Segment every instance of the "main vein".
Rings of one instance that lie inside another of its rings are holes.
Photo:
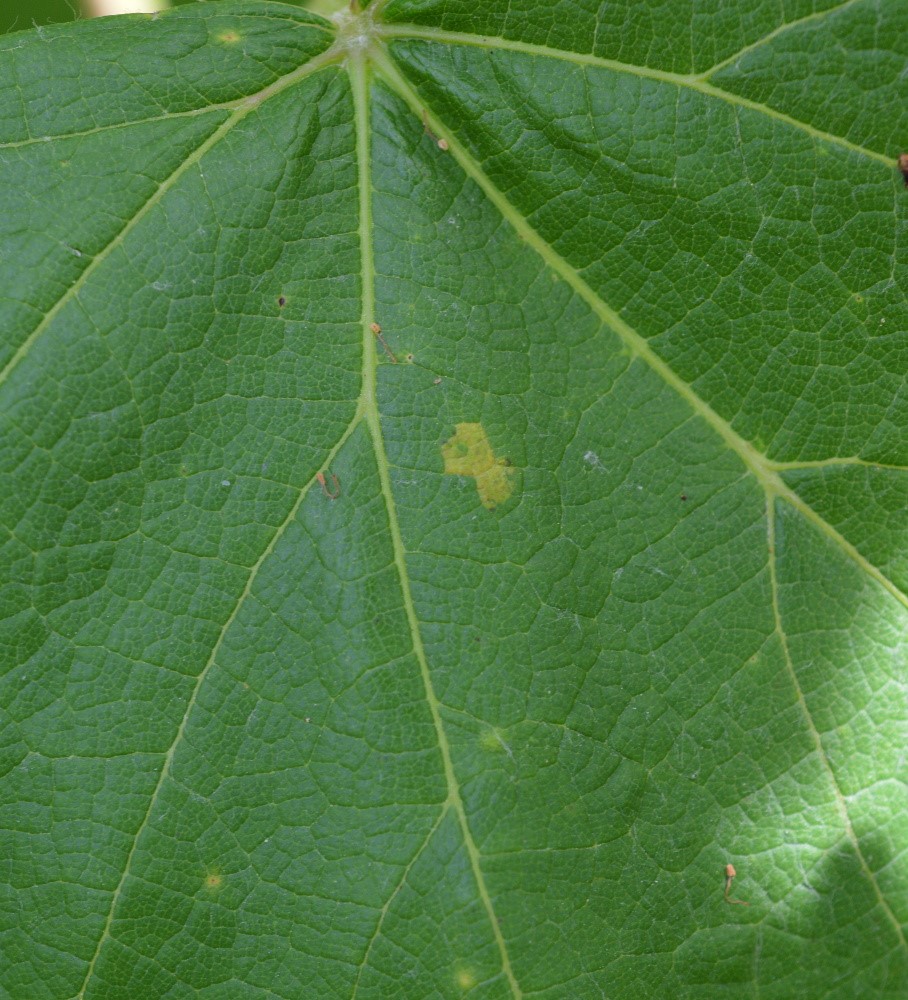
[[[586,67],[595,67],[670,84],[691,90],[733,105],[746,108],[803,131],[814,139],[833,144],[883,164],[892,172],[893,159],[839,136],[825,131],[778,110],[711,84],[701,75],[679,74],[583,53],[513,40],[498,36],[488,36],[410,25],[390,25],[381,28],[381,35],[386,38],[417,39],[451,45],[472,46],[498,51],[510,51],[567,62]]]
[[[375,319],[374,276],[375,272],[372,239],[372,193],[370,143],[369,87],[364,53],[360,51],[352,56],[349,64],[355,104],[359,193],[360,197],[360,238],[363,275],[362,288],[362,309],[364,370],[369,369],[364,385],[364,417],[370,432],[383,496],[386,507],[393,552],[414,653],[419,666],[441,756],[448,792],[448,802],[458,819],[479,896],[486,911],[500,955],[502,969],[514,998],[521,999],[523,994],[514,974],[506,945],[482,871],[479,851],[471,832],[440,711],[440,704],[435,693],[410,586],[406,557],[390,479],[389,468],[376,397],[377,348],[370,328]]]

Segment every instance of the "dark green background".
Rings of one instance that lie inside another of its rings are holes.
[[[0,32],[26,29],[35,24],[46,24],[72,20],[75,15],[75,0],[71,4],[65,0],[7,0],[0,10]]]

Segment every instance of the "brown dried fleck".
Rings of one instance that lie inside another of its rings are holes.
[[[739,905],[750,906],[748,902],[742,900],[730,898],[729,894],[733,880],[736,876],[736,868],[729,862],[725,867],[725,887],[724,898],[726,903]]]
[[[392,363],[397,364],[398,360],[389,347],[383,335],[381,326],[376,322],[372,322],[370,325],[370,331],[374,334]]]
[[[320,486],[324,495],[331,500],[337,499],[340,495],[341,491],[338,477],[334,473],[329,473],[333,488],[329,489],[324,472],[320,471],[316,473],[316,479]]]

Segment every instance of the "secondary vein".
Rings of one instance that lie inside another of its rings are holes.
[[[846,0],[835,6],[817,11],[779,26],[698,74],[701,79],[705,79],[745,56],[769,43],[779,36],[806,23],[821,21],[857,3],[866,2],[866,0]]]
[[[768,556],[771,590],[771,598],[775,630],[782,648],[784,662],[802,714],[814,745],[819,760],[827,775],[845,833],[855,852],[862,870],[871,885],[880,906],[893,926],[901,946],[908,949],[908,944],[902,927],[881,890],[874,873],[866,861],[848,811],[847,801],[841,789],[822,742],[822,738],[811,713],[796,673],[782,619],[777,575],[776,534],[776,497],[767,493],[767,510]]]
[[[246,583],[222,628],[207,660],[197,679],[175,736],[166,754],[157,783],[150,797],[147,809],[134,835],[121,878],[113,894],[104,927],[77,996],[83,998],[104,944],[109,937],[117,904],[131,868],[132,862],[142,833],[147,826],[159,794],[170,772],[176,751],[184,735],[200,691],[216,660],[223,641],[250,593],[260,569],[274,550],[287,528],[293,521],[310,489],[318,481],[316,472],[304,485],[284,519],[275,531],[267,545],[249,572]],[[327,455],[319,468],[327,468],[362,420],[362,408],[358,407],[356,412],[343,434]]]
[[[338,59],[338,54],[332,49],[328,49],[252,97],[245,98],[242,106],[238,108],[167,176],[135,214],[131,216],[105,247],[95,255],[73,284],[66,289],[22,343],[0,373],[1,387],[16,367],[28,354],[32,347],[68,303],[76,297],[81,289],[112,253],[174,186],[182,176],[239,124],[247,115],[269,98]]]
[[[521,42],[497,36],[488,36],[409,25],[390,25],[382,28],[380,34],[385,38],[415,39],[453,45],[472,46],[498,51],[509,51],[564,61],[585,67],[595,67],[670,84],[695,91],[733,105],[743,107],[801,130],[818,141],[827,142],[885,165],[891,173],[893,166],[891,158],[811,125],[783,112],[711,84],[702,75],[678,74],[583,53],[579,53],[531,43]]]
[[[419,117],[425,113],[434,131],[447,140],[450,150],[464,171],[481,189],[489,200],[522,238],[591,308],[604,324],[615,332],[633,354],[643,361],[687,402],[694,412],[712,427],[767,492],[785,498],[839,546],[843,552],[882,586],[904,607],[908,610],[908,596],[790,488],[782,479],[774,464],[737,433],[717,412],[652,349],[646,338],[629,325],[615,310],[608,306],[568,261],[559,254],[528,222],[487,175],[478,162],[440,118],[432,111],[404,78],[385,52],[375,52],[372,56],[387,82]]]

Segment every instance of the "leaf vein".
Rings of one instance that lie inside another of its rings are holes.
[[[302,487],[284,519],[274,532],[268,544],[251,568],[245,585],[218,635],[207,661],[199,674],[174,738],[165,756],[158,780],[150,797],[147,809],[135,833],[120,880],[113,893],[105,924],[77,997],[83,998],[104,944],[109,937],[117,905],[131,868],[139,840],[150,819],[159,794],[170,772],[176,750],[186,731],[189,720],[204,682],[215,662],[223,641],[251,592],[260,569],[274,550],[287,528],[293,521],[309,491],[316,482],[318,473],[314,473]],[[338,441],[326,456],[319,468],[328,466],[361,422],[361,412],[357,411]]]
[[[490,201],[528,245],[532,247],[554,272],[560,275],[591,308],[604,324],[616,333],[634,355],[640,358],[690,405],[693,411],[707,423],[739,458],[767,492],[783,497],[805,514],[855,562],[893,596],[899,603],[908,609],[908,596],[790,488],[782,480],[774,464],[737,433],[713,408],[654,351],[644,336],[635,330],[595,292],[574,267],[553,248],[511,203],[453,132],[423,101],[384,52],[375,52],[372,57],[388,83],[418,116],[426,113],[434,131],[445,138],[452,153],[468,177],[476,183]]]
[[[908,943],[903,929],[880,888],[875,874],[868,864],[861,848],[860,842],[851,822],[846,798],[842,791],[805,697],[795,670],[783,624],[779,598],[776,551],[776,498],[767,492],[767,538],[772,610],[776,634],[781,645],[786,669],[818,758],[827,775],[846,836],[856,854],[862,871],[869,882],[880,906],[894,927],[902,948],[908,950]]]
[[[698,75],[701,79],[705,79],[755,50],[769,43],[779,36],[806,23],[818,22],[858,3],[866,2],[866,0],[845,0],[839,4],[780,25],[763,36],[721,60],[708,69],[703,71]]]
[[[368,943],[354,983],[351,1000],[355,1000],[363,973],[367,966],[373,946],[380,936],[386,916],[392,904],[405,885],[410,872],[429,845],[436,832],[447,815],[449,806],[445,803],[424,839],[402,871],[399,880],[389,895],[380,912],[376,927]]]
[[[0,387],[28,354],[35,343],[67,304],[74,299],[93,274],[122,243],[128,235],[164,197],[190,168],[196,164],[253,110],[265,100],[337,59],[337,53],[328,49],[288,74],[253,98],[248,99],[161,182],[152,194],[126,222],[105,247],[97,253],[75,281],[62,294],[20,345],[0,374]]]
[[[599,68],[686,88],[732,105],[745,108],[798,129],[819,141],[826,142],[883,164],[891,173],[893,164],[891,158],[835,134],[823,130],[783,112],[711,84],[700,75],[673,73],[583,53],[578,53],[537,44],[520,42],[498,36],[487,36],[407,25],[394,25],[381,28],[381,36],[388,39],[414,39],[453,45],[472,46],[498,51],[508,51],[569,62],[582,66]]]
[[[375,320],[374,282],[375,270],[372,243],[370,133],[368,83],[364,53],[358,52],[349,62],[355,107],[358,169],[360,197],[360,234],[363,275],[362,303],[365,421],[369,429],[387,515],[390,536],[414,655],[418,663],[442,761],[448,792],[448,802],[457,817],[479,896],[486,912],[499,953],[503,972],[515,1000],[521,1000],[523,994],[512,969],[507,948],[481,866],[479,851],[470,828],[430,671],[410,586],[406,557],[390,479],[389,466],[376,398],[377,348],[370,327]]]

